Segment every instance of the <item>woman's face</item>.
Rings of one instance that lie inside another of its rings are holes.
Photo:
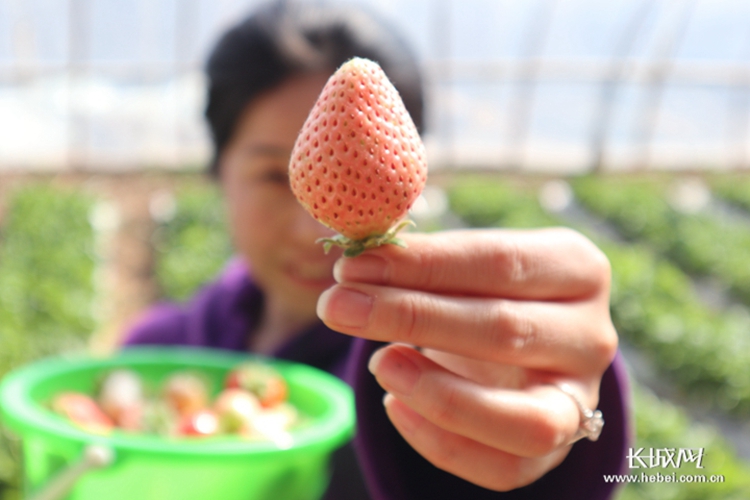
[[[251,264],[254,278],[266,294],[267,299],[283,310],[290,318],[306,320],[314,318],[317,299],[321,292],[333,285],[332,266],[341,253],[333,251],[325,255],[320,244],[315,243],[316,239],[334,234],[309,215],[296,200],[289,187],[288,166],[290,155],[298,133],[327,79],[327,75],[314,74],[291,78],[253,100],[243,112],[233,136],[220,157],[221,184],[225,194],[233,240],[239,253]]]

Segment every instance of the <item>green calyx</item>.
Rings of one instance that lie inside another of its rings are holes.
[[[356,257],[366,250],[388,244],[393,244],[403,248],[407,247],[404,240],[396,236],[398,232],[407,226],[416,226],[411,220],[405,220],[388,230],[385,234],[379,235],[371,235],[365,238],[356,240],[351,239],[342,235],[338,235],[331,238],[319,238],[315,243],[323,243],[324,252],[327,254],[334,245],[344,248],[344,257]]]

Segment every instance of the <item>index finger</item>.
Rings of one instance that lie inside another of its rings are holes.
[[[368,251],[356,258],[342,258],[335,264],[334,275],[338,282],[360,282],[401,288],[416,289],[440,294],[490,296],[527,300],[553,300],[582,298],[595,295],[609,286],[609,263],[601,251],[581,234],[566,228],[551,228],[538,230],[464,230],[425,234],[406,234],[402,237],[409,243],[406,249],[389,245]]]

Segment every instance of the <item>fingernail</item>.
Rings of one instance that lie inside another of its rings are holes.
[[[384,348],[375,352],[371,358],[367,368],[375,375],[379,382],[387,391],[397,393],[406,396],[410,395],[421,374],[420,368],[406,356],[395,349]]]
[[[334,277],[339,283],[345,280],[350,281],[364,282],[376,284],[381,284],[386,282],[387,262],[382,258],[375,255],[365,254],[354,258],[342,258],[337,261],[334,267]]]
[[[370,296],[364,293],[348,288],[339,286],[335,286],[322,293],[318,300],[317,307],[317,315],[323,320],[330,324],[343,327],[357,328],[366,326],[369,320],[369,316],[372,309],[374,299]]]
[[[392,399],[394,399],[394,398],[390,393],[387,392],[383,394],[382,403],[385,407],[387,407]]]
[[[337,260],[334,265],[333,270],[333,276],[336,282],[338,283],[342,283],[343,281],[342,268],[344,264],[344,262],[343,264],[344,258],[342,257]]]
[[[376,367],[379,365],[380,361],[383,356],[385,352],[385,348],[380,348],[373,353],[369,361],[368,365],[368,369],[374,376]]]

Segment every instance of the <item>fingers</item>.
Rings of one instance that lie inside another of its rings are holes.
[[[579,420],[578,410],[568,397],[552,386],[540,384],[525,391],[489,389],[452,374],[406,346],[393,345],[380,351],[372,359],[371,368],[380,384],[399,401],[385,404],[389,415],[403,436],[424,456],[440,467],[457,473],[465,466],[467,472],[477,473],[489,463],[502,463],[511,469],[502,468],[516,481],[533,481],[536,477],[533,470],[517,470],[526,462],[518,459],[547,457],[563,449],[577,431]],[[497,480],[498,469],[490,470],[493,480]]]
[[[343,333],[385,342],[399,342],[446,351],[480,360],[514,364],[526,367],[576,373],[596,371],[602,373],[613,359],[617,344],[617,336],[609,320],[608,309],[597,302],[558,303],[444,296],[403,289],[361,284],[335,285],[321,296],[318,303],[318,314],[328,326]]]
[[[610,275],[609,262],[591,242],[569,229],[533,231],[469,231],[405,236],[409,249],[388,246],[368,251],[359,257],[338,260],[334,272],[338,284],[320,295],[317,314],[329,327],[344,333],[386,342],[402,342],[427,348],[423,354],[405,345],[390,345],[373,355],[370,368],[380,384],[389,393],[384,402],[390,419],[411,446],[434,465],[482,486],[503,491],[530,484],[563,460],[581,423],[581,405],[596,409],[600,377],[615,355],[618,340],[608,312]],[[563,381],[574,387],[581,403],[551,384]]]
[[[404,249],[388,245],[369,251],[358,257],[341,259],[337,263],[334,273],[339,282],[360,282],[455,295],[489,296],[533,300],[555,300],[585,297],[608,291],[610,268],[606,257],[588,240],[578,233],[564,228],[530,231],[495,230],[491,231],[454,231],[429,234],[404,234],[410,248]]]
[[[530,458],[546,456],[569,443],[577,431],[580,421],[579,410],[570,397],[549,384],[538,384],[523,390],[489,388],[453,374],[409,347],[401,345],[393,345],[376,352],[371,362],[371,369],[382,387],[427,421],[443,430],[515,456]]]
[[[398,431],[413,448],[432,464],[439,468],[480,486],[497,491],[507,491],[527,485],[535,481],[551,469],[559,465],[568,453],[568,448],[557,450],[547,456],[533,459],[516,456],[481,443],[445,430],[425,419],[391,395],[387,395],[384,402],[388,416]]]
[[[405,343],[451,352],[476,359],[577,374],[603,372],[615,356],[617,336],[609,317],[609,265],[599,250],[578,233],[563,228],[538,231],[466,231],[409,236],[409,249],[379,248],[352,259],[348,258],[338,261],[335,273],[340,284],[322,294],[318,303],[318,316],[330,327],[341,332],[374,340]]]

